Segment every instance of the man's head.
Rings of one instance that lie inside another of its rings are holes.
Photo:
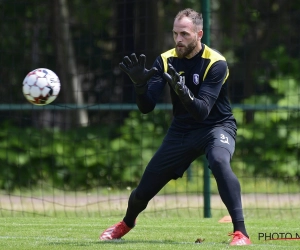
[[[201,14],[191,9],[184,9],[177,14],[174,20],[173,31],[173,37],[176,45],[175,49],[177,54],[179,58],[191,58],[201,50],[201,39],[203,35],[203,20]]]

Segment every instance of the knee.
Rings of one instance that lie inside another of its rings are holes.
[[[229,165],[229,161],[221,155],[219,155],[212,157],[209,161],[209,165],[212,171],[217,170],[219,170]]]
[[[218,154],[210,153],[208,159],[209,165],[211,170],[215,177],[216,176],[221,176],[232,171],[231,169],[230,162],[230,158],[229,153],[228,151],[224,152],[223,150],[223,153],[219,152]]]

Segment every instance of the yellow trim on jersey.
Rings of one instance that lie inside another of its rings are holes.
[[[204,74],[203,79],[204,80],[208,72],[208,71],[212,65],[214,63],[221,60],[224,61],[226,61],[225,57],[224,57],[220,54],[212,49],[205,45],[204,50],[202,56],[202,58],[211,60],[207,67]],[[171,57],[178,57],[176,53],[175,48],[173,48],[161,54],[161,55],[163,62],[164,68],[164,72],[167,72],[168,68],[168,64],[167,59]],[[227,72],[223,82],[224,83],[227,79],[229,75],[229,71],[227,67]]]
[[[225,57],[222,56],[222,55],[208,47],[209,46],[205,46],[202,56],[202,58],[209,59],[210,61],[210,62],[207,67],[204,74],[203,79],[204,80],[208,72],[208,71],[212,65],[214,63],[221,60],[222,61],[226,61]],[[229,75],[229,71],[227,67],[227,72],[223,82],[224,85],[224,83],[227,79]]]
[[[168,68],[168,64],[167,59],[171,57],[178,57],[176,53],[175,48],[171,49],[167,51],[162,54],[161,55],[163,62],[164,68],[164,72],[167,72]]]

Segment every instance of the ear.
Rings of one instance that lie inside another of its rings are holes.
[[[198,31],[197,33],[199,40],[201,40],[203,36],[203,30]]]

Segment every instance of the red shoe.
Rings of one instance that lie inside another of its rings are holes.
[[[233,236],[233,238],[230,244],[231,245],[251,245],[251,242],[249,238],[244,235],[243,234],[243,233],[239,231],[234,231],[236,232],[228,234],[229,236]]]
[[[124,221],[122,221],[112,226],[107,229],[100,235],[99,239],[103,241],[110,240],[120,239],[132,229],[126,225]]]

